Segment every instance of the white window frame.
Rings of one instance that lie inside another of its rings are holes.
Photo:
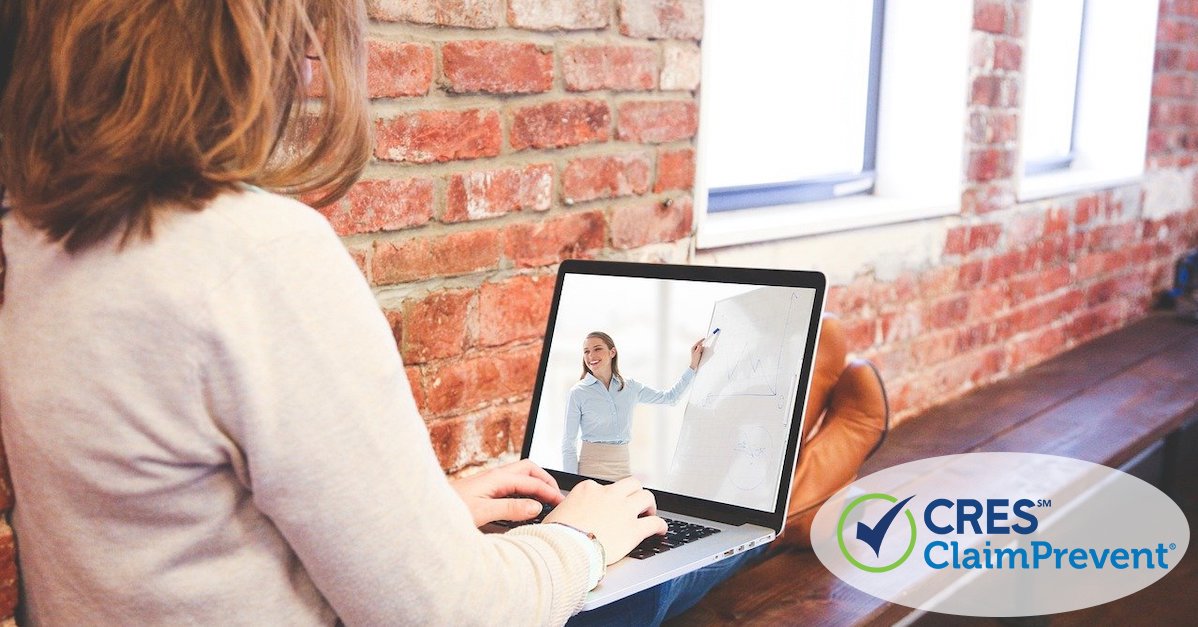
[[[972,3],[958,0],[887,0],[884,27],[876,160],[877,176],[873,195],[730,211],[708,214],[703,128],[717,122],[704,118],[703,96],[717,87],[704,72],[701,83],[698,152],[695,195],[696,248],[705,249],[839,231],[959,213],[967,109]],[[929,16],[935,16],[939,25],[932,33],[928,27]],[[920,158],[913,160],[911,146],[920,146]],[[704,29],[719,27],[707,21]]]
[[[1016,169],[1016,193],[1019,200],[1026,201],[1139,182],[1144,172],[1157,26],[1158,2],[1131,2],[1124,0],[1086,0],[1074,125],[1074,157],[1068,169],[1028,174],[1021,153]],[[1036,50],[1027,46],[1022,57],[1025,68],[1036,60]],[[1035,3],[1048,0],[1033,0],[1027,7],[1029,28],[1034,28]],[[1021,117],[1026,115],[1027,100],[1022,98]],[[1025,126],[1021,125],[1019,145],[1024,146],[1023,134]]]
[[[1052,81],[1069,88],[1068,131],[1068,146],[1061,152],[1047,156],[1032,158],[1029,150],[1031,143],[1028,139],[1032,118],[1027,116],[1028,107],[1024,107],[1024,117],[1020,118],[1020,124],[1024,127],[1020,144],[1023,155],[1023,173],[1030,176],[1069,169],[1072,165],[1074,157],[1078,87],[1084,41],[1083,29],[1085,18],[1087,0],[1075,0],[1078,11],[1071,17],[1077,20],[1076,50],[1071,40],[1067,51],[1071,53],[1068,57],[1073,63],[1072,72],[1051,76]],[[1039,63],[1022,67],[1022,98],[1029,99],[1033,93],[1033,70],[1041,69]],[[1031,36],[1038,33],[1038,28],[1025,30],[1024,49],[1037,47]],[[1066,34],[1054,29],[1050,31],[1053,41],[1058,41]],[[1055,0],[1053,8],[1058,10],[1067,6],[1068,0]],[[1053,99],[1061,97],[1060,91],[1042,97]],[[1064,57],[1057,56],[1055,62],[1059,64]],[[1054,26],[1072,26],[1071,22]],[[1050,103],[1060,106],[1062,102]],[[1037,62],[1041,61],[1038,53]]]
[[[833,142],[841,148],[856,148],[856,162],[855,167],[846,162],[840,162],[841,168],[803,175],[796,172],[812,167],[811,159],[815,159],[828,168],[825,156],[817,153],[797,155],[796,163],[786,164],[771,164],[782,167],[781,171],[776,170],[769,174],[758,172],[757,178],[735,184],[709,188],[707,199],[709,213],[767,206],[825,201],[855,195],[872,194],[874,190],[878,107],[879,101],[881,46],[886,0],[850,0],[838,8],[850,10],[869,8],[868,50],[855,52],[865,52],[866,74],[864,82],[856,85],[864,88],[864,102],[858,100],[854,102],[865,105],[855,118],[862,124],[860,141],[853,147],[848,137]],[[795,77],[799,82],[806,71],[827,71],[835,65],[831,61],[827,67],[812,67],[796,68]],[[796,40],[790,56],[778,54],[778,58],[801,59],[796,55],[810,48]],[[752,117],[768,123],[773,121],[770,109],[753,111]],[[761,147],[764,153],[772,155],[785,154],[786,150],[765,142]],[[769,166],[760,162],[760,156],[743,160],[756,169],[764,167],[769,172]],[[719,161],[724,164],[739,163],[743,159],[732,152],[723,152],[729,157]],[[710,11],[705,14],[716,23],[729,14]],[[835,24],[822,27],[816,20],[805,26],[819,30],[834,30]],[[785,129],[794,128],[783,123],[777,125],[782,138],[793,138]],[[793,106],[793,99],[785,98],[775,92],[779,104]],[[793,22],[795,15],[780,11],[777,18]],[[735,151],[737,146],[726,144],[724,139],[720,151]],[[830,118],[819,125],[843,123],[843,119]],[[816,107],[814,115],[827,115],[829,110]],[[775,37],[778,31],[762,33],[762,37]],[[817,144],[834,151],[825,139]],[[794,29],[783,21],[776,26],[785,29]],[[740,94],[755,102],[756,94]],[[726,105],[725,94],[721,94],[719,105]],[[721,79],[728,73],[726,65],[719,75]],[[822,0],[808,0],[809,5],[818,5]],[[715,106],[705,106],[706,111],[716,110]],[[729,130],[740,125],[725,124]],[[742,75],[738,87],[746,84]],[[798,166],[797,162],[806,162],[806,168]],[[729,2],[726,6],[735,11],[735,6]],[[718,63],[708,63],[703,66],[709,68]],[[844,45],[843,39],[832,45]],[[721,110],[728,111],[728,106],[719,106]],[[756,138],[749,136],[750,141],[756,143]],[[742,135],[746,131],[738,130],[737,135]],[[846,6],[850,1],[858,6]],[[790,145],[809,145],[796,142]],[[801,33],[795,33],[794,37],[802,37]],[[850,36],[847,41],[857,41]],[[828,19],[827,13],[820,19]],[[740,43],[736,40],[728,43]]]

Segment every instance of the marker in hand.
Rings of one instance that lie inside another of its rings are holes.
[[[696,369],[705,354],[709,354],[709,351],[713,348],[715,343],[718,339],[720,329],[716,328],[706,337],[699,340],[692,348],[692,369]]]

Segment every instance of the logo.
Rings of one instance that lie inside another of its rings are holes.
[[[1164,493],[1140,479],[1108,467],[1066,457],[1006,452],[988,452],[929,458],[892,467],[857,480],[832,496],[817,513],[810,534],[816,556],[836,577],[873,596],[918,609],[970,616],[1037,616],[1086,608],[1120,598],[1152,584],[1176,568],[1189,544],[1189,524],[1180,508]]]
[[[857,498],[846,507],[840,517],[837,529],[837,538],[841,553],[852,565],[864,571],[878,573],[890,571],[905,562],[911,555],[916,545],[917,529],[915,519],[910,510],[902,509],[915,495],[909,496],[901,501],[891,495],[879,493],[871,493]],[[885,565],[869,565],[861,562],[851,554],[846,545],[845,534],[845,525],[851,513],[861,505],[872,500],[878,500],[894,504],[872,525],[868,525],[864,522],[857,522],[854,539],[865,543],[873,552],[876,557],[881,558],[882,545],[891,527],[900,513],[905,514],[909,529],[909,542],[901,557]]]

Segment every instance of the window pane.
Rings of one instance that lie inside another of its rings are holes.
[[[704,6],[709,28],[703,44],[705,75],[704,145],[708,186],[714,188],[785,182],[861,171],[864,150],[873,10],[873,0],[793,0],[784,2],[713,0]]]
[[[1084,0],[1035,0],[1030,7],[1027,50],[1025,58],[1025,96],[1026,100],[1023,141],[1024,163],[1029,165],[1067,157],[1071,152]]]

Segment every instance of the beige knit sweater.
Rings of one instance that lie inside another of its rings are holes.
[[[4,219],[3,244],[9,261],[5,300],[0,312],[0,421],[16,494],[15,521],[28,617],[33,624],[245,625],[329,625],[339,617],[350,625],[560,624],[578,608],[586,592],[587,550],[564,526],[531,526],[499,537],[480,534],[438,466],[386,322],[359,271],[332,230],[314,210],[280,196],[249,190],[220,197],[202,212],[169,212],[158,221],[152,241],[105,245],[71,256],[10,215]]]

